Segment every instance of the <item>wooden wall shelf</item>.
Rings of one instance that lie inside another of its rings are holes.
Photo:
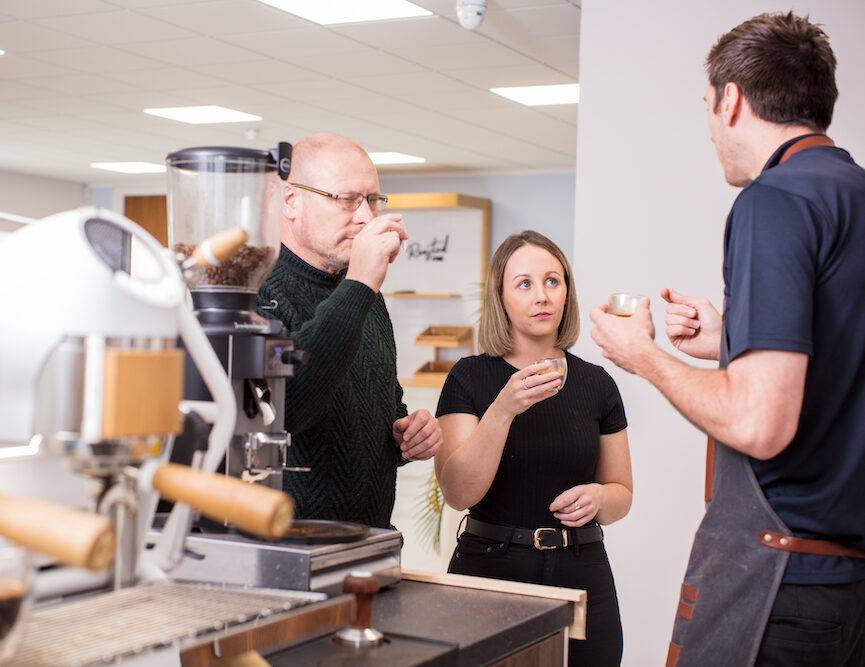
[[[456,359],[464,353],[474,355],[474,326],[460,326],[475,321],[490,253],[492,202],[488,199],[449,192],[431,193],[388,193],[387,211],[404,213],[410,238],[406,254],[389,270],[382,295],[392,299],[388,305],[393,320],[397,344],[403,363],[402,373],[413,377],[399,380],[404,387],[441,387]],[[408,349],[411,345],[434,347],[433,359],[427,362],[419,349]],[[431,327],[428,322],[442,322]]]
[[[414,374],[409,386],[418,386],[441,387],[445,380],[450,369],[457,362],[440,359],[440,349],[445,348],[466,347],[469,355],[474,354],[474,334],[473,327],[455,326],[429,326],[416,337],[414,345],[429,346],[434,347],[434,360],[424,363]]]
[[[467,347],[473,353],[473,327],[451,326],[429,326],[415,338],[415,345],[423,345],[438,347]]]
[[[449,361],[429,361],[418,369],[411,380],[401,380],[402,386],[433,387],[442,387],[450,369],[457,362]]]

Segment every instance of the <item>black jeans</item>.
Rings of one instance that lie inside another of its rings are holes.
[[[778,592],[762,642],[756,663],[760,667],[865,667],[865,580],[851,584],[815,585],[783,584]]]
[[[581,589],[587,592],[586,640],[570,640],[569,645],[569,664],[584,667],[615,667],[620,665],[622,656],[622,629],[614,581],[603,542],[590,543],[574,548],[541,551],[530,546],[510,545],[481,538],[465,532],[460,536],[447,572],[529,583]]]

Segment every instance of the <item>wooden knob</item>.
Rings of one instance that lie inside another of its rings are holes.
[[[181,465],[168,463],[157,468],[153,476],[152,486],[164,497],[175,502],[183,502],[197,509],[206,516],[217,521],[224,521],[245,531],[270,539],[275,539],[284,536],[290,527],[294,516],[294,503],[287,494],[265,486],[243,482],[239,479],[219,474],[210,474]]]
[[[54,503],[39,500],[0,496],[0,534],[28,549],[47,555],[67,565],[86,568],[94,571],[103,569],[114,561],[116,539],[110,521],[104,517]]]
[[[210,237],[197,246],[191,255],[197,266],[216,266],[239,250],[248,240],[248,235],[246,231],[240,228],[232,228],[218,233]]]

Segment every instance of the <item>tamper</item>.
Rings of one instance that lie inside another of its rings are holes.
[[[369,571],[356,570],[349,573],[343,581],[343,592],[354,594],[357,602],[356,615],[348,627],[338,631],[335,636],[335,641],[341,645],[356,647],[369,647],[381,645],[384,641],[384,637],[381,632],[370,627],[370,621],[373,595],[380,589],[378,581]]]

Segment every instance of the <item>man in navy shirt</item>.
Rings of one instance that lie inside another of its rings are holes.
[[[728,217],[724,241],[724,317],[706,301],[665,289],[667,335],[679,350],[697,358],[720,360],[718,370],[699,369],[683,363],[656,347],[647,298],[631,318],[614,318],[603,305],[592,312],[593,338],[615,364],[652,382],[686,418],[710,435],[714,475],[705,516],[693,543],[667,665],[865,665],[865,171],[825,135],[837,96],[834,55],[821,28],[791,13],[757,15],[720,38],[707,56],[709,128],[728,183],[743,188]]]

